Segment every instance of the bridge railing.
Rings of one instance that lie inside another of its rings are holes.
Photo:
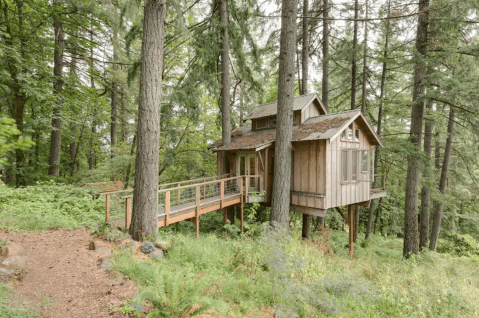
[[[385,188],[386,180],[386,175],[384,174],[374,174],[373,177],[373,179],[371,183],[371,190],[378,191],[383,191],[387,188]]]

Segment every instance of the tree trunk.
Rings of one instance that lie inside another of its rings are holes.
[[[147,0],[144,9],[143,30],[141,56],[140,99],[138,113],[137,146],[135,172],[135,182],[133,200],[133,208],[131,224],[129,232],[135,240],[156,237],[157,233],[158,195],[159,147],[159,127],[161,104],[161,91],[163,64],[163,54],[164,28],[166,5],[164,0]]]
[[[308,70],[309,46],[309,22],[307,17],[309,12],[309,0],[303,0],[303,14],[302,37],[302,82],[300,95],[306,95],[308,92]],[[311,222],[310,216],[307,214],[303,214],[302,217],[303,222],[302,225],[302,239],[309,239],[310,234]]]
[[[117,127],[117,91],[116,72],[116,68],[117,70],[116,64],[113,64],[113,71],[114,69],[113,79],[111,85],[111,114],[110,137],[110,141],[111,157],[114,158],[114,152],[113,148],[116,147],[117,141],[116,131]],[[117,35],[116,30],[113,30],[113,62],[115,63],[117,60],[116,48],[117,44]]]
[[[329,23],[328,19],[329,17],[329,4],[328,0],[323,0],[323,35],[322,50],[323,54],[322,65],[322,101],[324,106],[328,111],[329,107],[329,31],[328,27]]]
[[[61,150],[61,121],[60,114],[61,116],[62,97],[61,97],[63,86],[62,71],[63,73],[63,61],[64,39],[63,27],[57,15],[53,14],[54,24],[55,39],[54,58],[54,71],[55,81],[53,85],[53,93],[56,98],[56,106],[53,111],[52,125],[50,149],[49,169],[48,174],[55,177],[59,177],[59,169]],[[57,5],[55,1],[54,5]]]
[[[90,141],[90,151],[88,159],[89,169],[90,170],[94,169],[95,163],[95,151],[94,147],[95,143],[97,123],[96,121],[96,117],[97,111],[94,107],[93,114]],[[91,61],[90,72],[90,82],[92,90],[94,91],[95,85],[94,78],[93,73],[94,75],[93,52],[93,47],[91,47],[90,50]],[[91,27],[90,36],[90,40],[92,44],[93,42],[93,27]]]
[[[424,94],[425,88],[426,67],[424,61],[427,56],[427,37],[429,0],[419,0],[419,13],[416,41],[416,49],[418,54],[415,69],[414,80],[413,103],[411,112],[410,141],[412,145],[419,152],[422,136],[422,128],[424,108],[424,99],[420,96]],[[410,156],[408,159],[405,196],[405,223],[404,234],[403,257],[409,258],[411,254],[418,252],[418,237],[417,214],[417,202],[419,186],[419,166],[416,156]]]
[[[129,184],[131,169],[131,162],[129,162],[127,167],[125,175],[125,179],[124,188],[127,189]],[[136,132],[133,138],[130,152],[130,156],[133,156],[134,152],[135,154],[135,150],[137,135]]]
[[[448,169],[451,157],[452,142],[455,116],[454,109],[451,105],[450,110],[448,124],[448,135],[445,146],[443,163],[441,171],[441,176],[439,186],[439,190],[442,196],[444,195],[447,184],[448,176]],[[442,218],[443,210],[443,204],[441,200],[434,200],[434,214],[429,248],[432,250],[436,250],[439,237]]]
[[[297,11],[296,1],[292,0],[282,0],[282,10],[280,44],[277,112],[277,121],[274,164],[274,174],[272,198],[271,221],[282,227],[287,228],[289,222],[290,200],[290,195],[292,131],[292,109],[294,101],[294,82],[295,68],[294,64],[297,29],[296,21]]]
[[[368,1],[366,0],[365,3],[365,11],[364,32],[364,39],[363,44],[364,48],[363,53],[363,64],[362,85],[362,94],[361,111],[364,115],[365,113],[366,99],[366,94],[367,72],[367,44],[368,28],[367,24],[368,14]]]
[[[428,242],[429,238],[429,217],[430,195],[430,191],[429,186],[425,183],[422,188],[421,195],[421,203],[420,226],[420,232],[419,249],[422,250],[427,247]],[[426,165],[425,167],[424,178],[428,181],[432,176],[431,158],[432,152],[432,130],[433,124],[432,120],[428,117],[426,117],[425,122],[424,147],[424,152],[427,157]],[[432,99],[429,99],[426,105],[426,109],[429,111],[432,111],[433,101]]]
[[[383,58],[381,79],[380,90],[379,105],[378,114],[377,135],[380,136],[381,135],[382,121],[382,114],[384,102],[385,84],[387,69],[388,43],[389,45],[389,29],[390,23],[388,18],[386,21],[386,27],[385,42],[383,54]],[[375,200],[371,200],[369,209],[369,213],[367,222],[365,238],[367,239],[371,232],[375,206]],[[376,179],[373,175],[377,174],[379,156],[380,154],[380,146],[376,146],[374,156],[372,177],[373,179],[372,187],[374,188],[376,185]],[[390,0],[388,3],[388,12],[387,16],[389,17],[390,13]],[[376,219],[374,228],[376,228],[377,216]]]
[[[359,10],[358,5],[358,0],[355,0],[354,24],[353,37],[352,59],[351,80],[351,110],[355,109],[356,97],[356,85],[357,67],[357,63],[356,58],[357,54],[356,49],[357,51],[357,44],[358,22],[358,14]]]

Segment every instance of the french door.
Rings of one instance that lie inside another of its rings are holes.
[[[249,154],[247,155],[240,155],[239,158],[237,170],[237,174],[243,176],[252,176],[257,174],[256,154]],[[258,192],[260,188],[259,185],[259,178],[252,177],[254,178],[249,178],[249,192]]]

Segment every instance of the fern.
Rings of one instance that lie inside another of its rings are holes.
[[[214,285],[209,277],[202,276],[198,277],[197,275],[180,270],[174,272],[168,271],[160,267],[157,268],[158,283],[150,288],[139,294],[139,302],[147,300],[151,302],[155,309],[149,313],[147,317],[182,317],[186,314],[191,317],[204,313],[211,309],[224,310],[227,308],[225,303],[214,299],[208,296],[210,286]]]

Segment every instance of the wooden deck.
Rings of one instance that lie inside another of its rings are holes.
[[[371,200],[387,196],[387,194],[386,190],[382,189],[371,189],[370,192],[370,200]]]
[[[238,191],[237,193],[225,194],[222,200],[221,195],[199,200],[199,209],[197,214],[197,202],[191,202],[171,207],[167,216],[165,207],[159,208],[158,221],[158,227],[162,227],[185,220],[192,219],[198,216],[199,217],[203,214],[227,207],[229,206],[241,204],[242,200],[241,199],[242,194]]]

